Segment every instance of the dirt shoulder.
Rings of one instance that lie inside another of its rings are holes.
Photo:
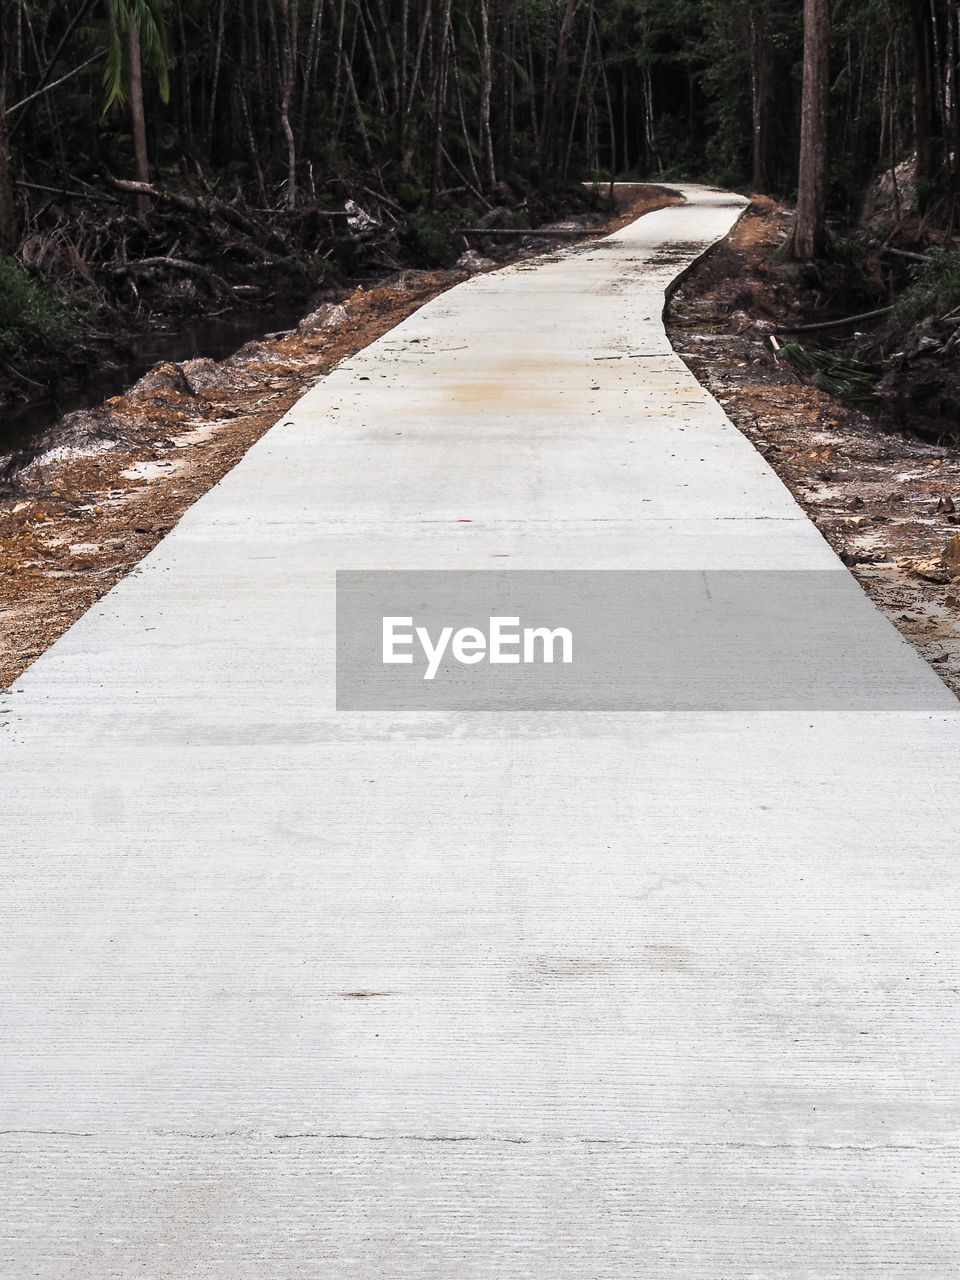
[[[767,199],[757,199],[725,242],[685,279],[668,308],[668,331],[678,353],[775,470],[831,546],[848,565],[868,595],[955,692],[960,693],[960,569],[943,562],[942,552],[960,528],[960,449],[928,443],[904,431],[885,426],[809,384],[776,359],[768,336],[770,328],[794,316],[792,267],[778,263],[774,253],[789,233],[791,213]]]
[[[0,683],[6,686],[151,550],[191,505],[238,463],[248,449],[320,378],[440,293],[468,278],[468,270],[455,269],[427,272],[403,271],[373,287],[358,287],[338,303],[326,304],[295,331],[250,343],[224,362],[201,360],[155,366],[129,393],[107,400],[100,408],[71,415],[46,439],[40,455],[13,476],[0,503]],[[579,222],[584,234],[608,232],[653,209],[676,203],[677,197],[662,187],[632,189],[614,217],[595,227]],[[508,261],[555,249],[557,242],[531,234],[514,243]],[[473,245],[482,254],[486,248],[481,237]]]

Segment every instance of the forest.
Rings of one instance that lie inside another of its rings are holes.
[[[960,281],[951,239],[958,225],[960,6],[950,0],[637,0],[2,0],[0,95],[0,359],[14,368],[34,350],[62,350],[88,326],[151,312],[152,305],[210,310],[258,298],[265,272],[291,290],[329,274],[403,265],[449,265],[457,255],[455,228],[480,221],[519,229],[584,200],[584,179],[701,180],[799,203],[798,236],[806,213],[808,236],[794,246],[801,258],[828,258],[857,218],[869,187],[886,171],[905,255],[947,254],[935,275]],[[905,267],[892,283],[910,285]]]

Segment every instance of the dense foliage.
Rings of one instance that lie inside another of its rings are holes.
[[[549,183],[590,172],[702,176],[788,194],[796,183],[802,26],[796,0],[6,0],[2,8],[3,70],[14,178],[49,185],[146,173],[133,167],[141,99],[146,147],[152,169],[196,181],[198,172],[250,186],[260,201],[313,199],[332,175],[364,171],[412,205],[430,201],[445,184],[482,192],[518,173]],[[947,159],[960,141],[955,83],[958,47],[957,6],[942,0],[833,0],[833,171],[836,199],[852,204],[872,172],[920,146],[924,196],[954,189]]]
[[[65,308],[52,292],[41,284],[28,278],[16,262],[9,258],[0,258],[0,357],[15,354],[27,347],[54,347],[68,341],[73,333],[73,327]]]
[[[955,227],[960,131],[958,6],[949,0],[842,0],[751,0],[0,0],[0,251],[68,290],[89,286],[86,299],[142,301],[138,283],[158,271],[178,277],[184,298],[238,297],[217,266],[221,251],[265,265],[290,260],[295,243],[309,264],[355,251],[358,239],[333,235],[348,199],[378,201],[407,260],[430,266],[456,257],[451,210],[473,217],[587,176],[698,178],[789,196],[796,190],[801,132],[801,82],[813,66],[829,85],[830,200],[835,211],[855,212],[871,178],[913,154],[916,192],[929,226]],[[7,266],[0,282],[10,315],[24,303],[24,278]],[[813,11],[821,37],[818,59],[811,64],[809,36]],[[178,217],[191,223],[183,249]],[[825,173],[819,165],[820,226]],[[822,158],[825,131],[812,144]]]
[[[894,309],[894,320],[897,331],[905,331],[928,315],[935,315],[946,318],[955,316],[960,309],[960,251],[935,247],[927,256],[927,260],[914,268],[912,283],[900,294]]]

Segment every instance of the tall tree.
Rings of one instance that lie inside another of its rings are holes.
[[[792,256],[808,262],[823,255],[826,247],[826,217],[829,174],[829,155],[828,151],[830,18],[829,0],[804,0],[804,42],[801,137],[798,197],[795,223],[792,241]]]
[[[0,254],[11,255],[17,244],[18,223],[11,171],[10,154],[6,115],[6,43],[3,30],[5,13],[0,9]]]
[[[773,56],[769,9],[767,3],[750,7],[748,14],[749,44],[749,63],[752,134],[752,174],[751,185],[754,191],[761,192],[767,189],[768,177],[767,161],[770,107],[773,96]]]
[[[921,212],[925,211],[939,189],[946,185],[948,161],[944,144],[947,120],[956,92],[956,85],[944,75],[941,50],[947,41],[947,17],[943,6],[935,0],[918,1],[911,6],[913,46],[914,123],[917,160],[917,192]]]
[[[165,103],[169,100],[169,71],[172,61],[165,21],[166,0],[107,0],[110,22],[110,34],[104,78],[105,98],[104,113],[115,103],[130,105],[136,176],[138,181],[146,184],[150,181],[143,85],[143,65],[145,60],[156,74],[160,96]],[[150,206],[148,197],[140,194],[137,207],[143,212]]]
[[[294,92],[297,62],[298,12],[298,0],[280,0],[281,75],[281,90],[279,118],[287,149],[287,203],[289,208],[295,208],[297,196],[297,161],[295,137],[290,119],[290,110]]]
[[[260,205],[298,200],[298,188],[332,194],[339,178],[361,175],[411,209],[433,192],[435,203],[464,186],[482,203],[501,177],[522,184],[537,173],[549,183],[616,166],[645,175],[702,176],[723,184],[786,192],[798,181],[802,5],[795,0],[42,0],[0,0],[5,17],[8,124],[15,150],[18,208],[32,208],[34,185],[65,186],[69,174],[93,181],[113,147],[109,132],[133,133],[138,178],[149,179],[148,142],[162,130],[171,143],[178,136],[184,169],[256,191]],[[960,167],[960,0],[806,0],[807,57],[797,253],[806,258],[822,248],[828,142],[831,149],[831,189],[850,213],[879,166],[892,168],[918,145],[921,196],[935,220],[960,212]],[[110,128],[97,130],[89,107],[99,72],[88,70],[99,56],[107,64],[106,85]],[[164,109],[169,67],[177,66],[177,109]],[[830,135],[827,126],[827,38],[831,49]],[[94,10],[110,22],[90,22]]]

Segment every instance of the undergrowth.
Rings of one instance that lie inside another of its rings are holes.
[[[51,290],[27,276],[14,259],[0,256],[0,356],[14,355],[30,350],[54,349],[71,341],[74,335],[74,326],[67,311]]]
[[[891,327],[902,332],[930,316],[944,318],[960,307],[960,250],[935,248],[928,253],[928,260],[917,267],[911,284],[902,292],[895,305],[891,320]]]

